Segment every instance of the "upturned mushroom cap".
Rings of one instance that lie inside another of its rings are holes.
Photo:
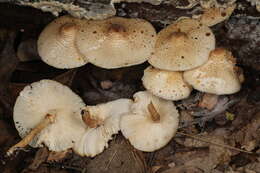
[[[52,151],[62,151],[73,147],[74,143],[78,141],[83,134],[85,130],[85,126],[81,118],[80,111],[85,105],[79,96],[73,93],[68,87],[61,84],[57,82],[50,80],[41,80],[41,81],[33,83],[30,85],[25,87],[18,97],[15,104],[14,108],[14,112],[13,116],[16,128],[22,138],[26,136],[30,131],[44,119],[47,114],[56,114],[55,122],[48,126],[44,129],[31,141],[30,145],[33,147],[41,147],[43,143]]]
[[[233,5],[231,5],[226,8],[216,7],[208,8],[204,9],[204,11],[202,15],[198,18],[199,22],[207,26],[212,26],[217,24],[229,18],[233,12],[236,6],[234,3]]]
[[[142,151],[152,152],[161,148],[167,144],[172,138],[177,130],[179,119],[179,115],[173,103],[174,102],[164,100],[157,97],[153,95],[146,91],[141,91],[143,92],[138,92],[134,94],[134,103],[131,108],[131,112],[126,114],[122,116],[120,123],[120,127],[123,134],[130,142],[134,147]]]
[[[183,99],[189,96],[191,91],[192,91],[192,87],[187,83],[184,81],[183,76],[183,72],[176,72],[157,69],[151,66],[144,70],[144,75],[142,79],[144,87],[153,94],[159,97],[169,100],[178,100]]]
[[[88,156],[93,157],[101,153],[104,149],[108,147],[108,141],[112,139],[112,135],[117,134],[120,129],[119,126],[119,122],[122,115],[130,110],[130,106],[132,105],[132,100],[128,99],[120,99],[106,103],[93,106],[87,106],[84,111],[88,114],[83,115],[83,119],[89,128],[85,132],[82,136],[80,141],[77,142],[74,148],[75,152],[82,156]]]
[[[210,56],[208,62],[202,66],[199,67],[195,69],[187,71],[184,72],[184,80],[188,82],[190,84],[196,89],[203,92],[215,94],[220,95],[227,94],[231,94],[239,91],[241,87],[241,84],[240,79],[242,75],[242,73],[240,77],[237,70],[237,67],[235,67],[236,60],[235,59],[232,55],[232,53],[225,49],[221,48],[216,49],[210,53]]]
[[[145,62],[151,55],[154,48],[155,43],[156,39],[156,34],[155,30],[152,25],[148,22],[144,20],[140,19],[129,19],[118,17],[115,17],[104,20],[96,21],[91,21],[87,22],[83,28],[79,33],[77,39],[77,45],[79,49],[88,59],[92,63],[97,66],[109,69],[129,66],[139,64]]]
[[[53,66],[57,68],[72,68],[82,66],[87,63],[87,60],[78,50],[75,43],[76,35],[78,32],[80,25],[80,20],[73,18],[69,16],[65,16],[58,18],[46,26],[39,36],[37,44],[38,46],[38,50],[39,54],[43,61],[49,65]]]
[[[183,71],[195,68],[205,63],[208,60],[209,52],[215,48],[215,37],[210,28],[199,23],[197,20],[186,18],[187,19],[182,19],[171,25],[159,32],[155,47],[154,53],[148,61],[152,65],[157,68],[166,70],[175,71]]]

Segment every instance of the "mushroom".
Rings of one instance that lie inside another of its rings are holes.
[[[238,67],[235,66],[237,60],[233,57],[231,52],[223,48],[218,48],[211,52],[208,62],[201,66],[195,69],[184,72],[184,80],[190,84],[196,89],[203,92],[220,95],[228,94],[232,94],[238,92],[241,87],[241,83],[243,79],[243,74],[238,74],[240,73]]]
[[[228,8],[216,7],[208,8],[204,9],[204,10],[203,14],[198,17],[199,22],[207,26],[212,26],[217,24],[229,18],[233,12],[236,6],[237,5],[233,4],[227,7]]]
[[[82,113],[82,118],[86,125],[90,128],[85,131],[81,138],[76,144],[73,149],[78,154],[82,156],[88,156],[93,157],[101,153],[104,149],[108,147],[108,141],[112,139],[112,135],[117,134],[120,129],[119,126],[119,122],[121,117],[124,113],[129,112],[130,107],[132,104],[132,100],[128,99],[120,99],[106,103],[101,104],[94,106],[87,106]]]
[[[63,16],[58,18],[46,26],[39,36],[37,44],[39,54],[43,61],[49,65],[57,68],[66,69],[73,68],[85,65],[88,61],[78,50],[76,46],[76,36],[79,31],[81,20],[68,16]]]
[[[97,66],[104,68],[110,69],[129,66],[143,63],[150,57],[154,48],[155,43],[156,39],[156,32],[152,25],[148,22],[144,20],[140,19],[129,19],[118,17],[115,17],[107,19],[98,21],[92,21],[86,22],[84,26],[77,36],[77,45],[79,49],[88,59],[92,63]]]
[[[86,127],[81,119],[81,109],[85,107],[85,105],[79,96],[74,93],[67,87],[55,81],[49,80],[41,80],[41,81],[33,83],[22,90],[15,103],[13,117],[15,124],[15,126],[23,140],[11,148],[8,152],[9,155],[13,153],[16,149],[24,147],[28,144],[33,147],[41,147],[45,145],[52,151],[63,151],[73,147],[75,143],[79,140],[81,135],[83,135]]]
[[[171,100],[178,100],[186,98],[189,96],[191,91],[192,91],[192,87],[184,81],[183,76],[183,72],[178,72],[162,70],[154,68],[151,66],[144,70],[144,75],[142,79],[144,87],[153,94],[164,99]]]
[[[131,108],[131,112],[123,115],[120,122],[120,128],[122,133],[130,142],[135,148],[139,150],[148,152],[152,152],[161,148],[167,144],[170,141],[177,131],[179,119],[179,115],[173,103],[173,102],[162,99],[159,98],[146,91],[142,91],[134,94],[134,102]]]
[[[180,20],[175,23],[170,25],[158,33],[158,38],[156,42],[155,49],[154,53],[148,61],[152,65],[157,68],[165,70],[176,71],[183,71],[195,68],[205,63],[208,59],[209,54],[211,50],[215,49],[215,37],[210,28],[201,24],[195,19],[186,18]]]

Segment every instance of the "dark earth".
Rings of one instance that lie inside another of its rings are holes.
[[[194,90],[189,98],[175,103],[179,110],[181,117],[179,132],[189,134],[213,142],[208,143],[178,134],[171,141],[167,146],[155,152],[147,153],[136,150],[120,134],[115,136],[106,150],[101,154],[93,158],[81,157],[70,151],[60,153],[50,152],[45,148],[35,149],[29,146],[10,157],[6,157],[5,153],[9,147],[18,142],[20,138],[14,126],[12,115],[14,103],[19,93],[27,84],[47,78],[56,80],[70,87],[83,98],[86,104],[92,105],[122,98],[131,98],[134,93],[144,89],[141,81],[143,70],[147,67],[148,63],[120,69],[108,70],[99,68],[89,64],[82,67],[70,70],[59,70],[45,64],[37,58],[36,41],[41,30],[56,17],[49,13],[43,12],[34,8],[5,3],[0,3],[0,127],[0,173],[163,173],[260,173],[260,13],[245,0],[236,2],[244,7],[236,10],[229,19],[212,27],[213,31],[216,36],[217,46],[229,49],[237,59],[237,66],[242,67],[245,77],[241,92],[227,96],[218,96],[215,103],[210,103],[216,96],[208,95]],[[169,4],[155,5],[144,3],[121,3],[116,5],[117,16],[142,18],[151,22],[158,32],[168,24],[182,16],[192,16],[193,10],[180,10]],[[20,62],[17,56],[18,47],[22,47],[23,51],[29,58],[37,60],[27,62]],[[243,149],[249,152],[226,148],[227,146]],[[222,144],[226,146],[218,146],[212,143]],[[62,15],[67,13],[62,11]],[[209,105],[205,106],[206,101]],[[108,82],[109,86],[105,86]]]

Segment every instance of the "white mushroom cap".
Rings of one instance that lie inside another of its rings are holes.
[[[150,152],[157,150],[161,148],[167,144],[172,138],[177,130],[179,119],[179,115],[173,103],[174,102],[164,100],[157,97],[153,95],[146,91],[141,91],[143,92],[138,92],[134,94],[134,103],[131,108],[131,113],[128,113],[122,116],[120,123],[121,132],[130,142],[134,147],[140,150]],[[152,115],[148,109],[151,105],[151,102],[155,110],[150,110],[154,113]]]
[[[190,84],[196,89],[200,91],[219,95],[227,94],[231,94],[239,91],[241,87],[240,77],[238,74],[237,69],[235,66],[236,61],[231,52],[230,52],[225,49],[221,48],[216,49],[210,53],[210,56],[208,62],[202,66],[199,67],[195,69],[187,71],[184,72],[184,80],[188,82]]]
[[[38,39],[38,51],[40,56],[44,62],[48,64],[57,68],[72,68],[82,66],[86,64],[87,60],[78,50],[75,43],[76,35],[80,27],[80,20],[73,18],[69,16],[64,16],[59,18],[58,18],[46,26],[40,35]]]
[[[204,11],[202,15],[198,18],[199,22],[207,26],[212,26],[217,24],[229,18],[233,12],[236,6],[234,3],[226,8],[216,7],[208,8],[204,9]]]
[[[144,70],[144,75],[142,79],[144,87],[153,94],[159,97],[169,100],[178,100],[182,99],[187,98],[192,90],[192,88],[189,84],[184,81],[183,76],[183,72],[178,72],[162,70],[154,68],[151,66]]]
[[[97,66],[109,69],[129,66],[143,63],[150,57],[154,48],[155,43],[156,39],[156,32],[152,25],[148,22],[144,20],[140,19],[129,19],[118,17],[115,17],[104,20],[96,21],[90,21],[85,24],[83,28],[79,33],[77,39],[77,45],[79,49],[88,59],[92,63]]]
[[[156,42],[155,49],[154,53],[148,61],[152,65],[157,68],[166,70],[175,71],[183,71],[195,68],[205,63],[208,60],[209,52],[215,48],[215,37],[210,28],[201,24],[196,20],[187,18],[179,20],[175,23],[170,25],[158,33],[158,38]]]
[[[41,147],[43,143],[52,151],[62,151],[73,147],[74,143],[78,141],[84,132],[86,127],[81,119],[80,111],[85,105],[79,96],[72,92],[68,87],[61,84],[57,82],[50,80],[41,80],[41,81],[33,83],[30,85],[25,87],[18,97],[15,104],[14,108],[14,112],[13,116],[16,128],[18,131],[20,136],[24,137],[37,125],[44,119],[47,114],[55,114],[56,116],[55,122],[51,124],[44,129],[31,141],[30,145],[33,147]]]
[[[132,104],[132,100],[128,99],[120,99],[106,103],[93,106],[87,106],[84,111],[87,112],[89,117],[85,117],[85,121],[89,126],[94,128],[89,128],[82,136],[81,140],[75,145],[74,150],[77,153],[82,156],[89,156],[93,157],[101,153],[104,149],[108,147],[108,141],[112,139],[112,135],[117,134],[120,129],[119,126],[119,122],[122,115],[130,111],[130,107]]]

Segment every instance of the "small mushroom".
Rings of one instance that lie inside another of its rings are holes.
[[[114,17],[108,19],[97,21],[90,21],[85,24],[82,29],[79,33],[77,37],[77,45],[79,49],[88,59],[92,63],[97,66],[104,68],[110,69],[129,66],[143,63],[150,57],[154,48],[155,43],[156,39],[156,32],[152,25],[148,22],[144,20],[140,19],[129,19],[118,17]]]
[[[232,94],[237,92],[240,90],[243,77],[243,74],[239,74],[239,69],[235,65],[237,60],[233,57],[231,52],[223,48],[218,48],[211,52],[208,62],[201,66],[195,69],[184,72],[184,80],[190,84],[196,89],[203,92],[220,95],[228,94]]]
[[[104,149],[108,147],[108,141],[112,139],[112,135],[117,134],[120,129],[119,124],[120,119],[123,114],[129,112],[130,108],[132,104],[132,100],[128,99],[120,99],[106,103],[101,104],[94,106],[88,106],[83,110],[82,118],[86,125],[90,128],[85,131],[81,138],[76,144],[74,148],[75,152],[82,156],[88,156],[93,157],[101,153]]]
[[[146,91],[142,91],[134,94],[134,102],[131,108],[131,112],[126,114],[122,116],[120,123],[120,128],[122,133],[130,142],[135,148],[141,150],[141,151],[152,152],[161,148],[167,144],[170,141],[177,131],[179,119],[179,114],[174,105],[173,102],[161,99],[153,95]]]
[[[210,28],[201,24],[197,20],[187,18],[179,20],[175,23],[170,25],[164,29],[159,32],[155,47],[154,53],[148,61],[153,66],[160,69],[174,71],[183,71],[195,68],[205,63],[208,59],[209,54],[211,50],[215,49],[215,37]]]
[[[144,87],[153,94],[164,99],[171,100],[178,100],[182,99],[187,98],[192,90],[192,88],[189,84],[184,81],[183,76],[183,72],[178,72],[162,70],[154,68],[151,66],[144,70],[144,75],[142,79]]]
[[[212,26],[217,24],[229,18],[233,12],[236,6],[237,5],[233,4],[227,7],[228,8],[216,7],[208,8],[204,9],[204,10],[203,14],[198,17],[199,22],[207,26]]]
[[[15,103],[13,117],[15,124],[15,126],[23,140],[9,150],[7,154],[12,154],[16,149],[24,147],[28,144],[33,147],[42,147],[44,143],[51,151],[63,151],[73,147],[74,143],[78,141],[85,131],[85,126],[81,118],[80,110],[86,106],[79,96],[74,93],[67,87],[55,81],[49,80],[41,80],[41,81],[33,83],[22,90]]]
[[[38,46],[38,50],[39,54],[43,61],[49,65],[57,68],[66,69],[73,68],[85,65],[88,61],[78,50],[76,46],[76,36],[80,28],[81,20],[68,16],[63,16],[58,18],[46,26],[39,36],[37,44]]]

